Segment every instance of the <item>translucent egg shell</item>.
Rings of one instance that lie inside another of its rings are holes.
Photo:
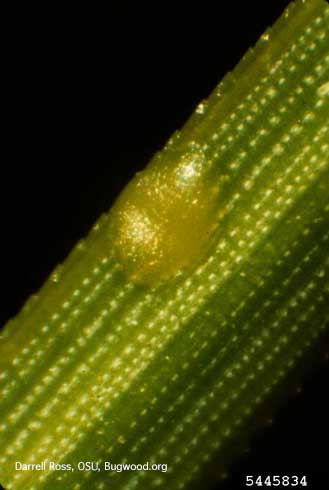
[[[153,283],[160,280],[166,280],[195,265],[202,259],[211,242],[211,236],[216,227],[216,205],[219,189],[211,175],[210,166],[204,151],[196,144],[192,142],[185,151],[176,152],[175,156],[170,152],[161,154],[151,162],[145,170],[137,174],[122,192],[110,212],[110,239],[111,247],[116,258],[129,277],[135,281],[143,283]]]

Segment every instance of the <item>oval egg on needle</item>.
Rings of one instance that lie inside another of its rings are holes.
[[[145,170],[137,174],[122,192],[111,211],[110,220],[111,245],[116,258],[131,279],[140,283],[152,283],[170,278],[199,262],[208,248],[211,241],[211,235],[216,227],[216,205],[218,193],[218,185],[211,185],[210,166],[204,151],[197,143],[192,143],[186,150],[171,158],[155,158]]]

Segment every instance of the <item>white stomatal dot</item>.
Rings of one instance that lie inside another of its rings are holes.
[[[321,86],[320,87],[318,90],[318,95],[322,97],[323,96],[329,95],[329,81],[327,82]]]

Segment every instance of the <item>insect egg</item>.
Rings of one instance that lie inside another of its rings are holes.
[[[210,166],[205,153],[197,144],[193,144],[173,157],[169,158],[162,154],[151,162],[145,170],[137,174],[119,196],[110,213],[110,224],[111,246],[118,262],[133,280],[143,283],[151,283],[163,279],[167,279],[192,266],[201,259],[210,242],[210,237],[214,228],[215,215],[218,187],[212,183],[209,170]]]

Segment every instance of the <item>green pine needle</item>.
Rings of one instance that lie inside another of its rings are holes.
[[[322,0],[295,1],[206,100],[201,103],[183,129],[177,132],[143,172],[133,179],[110,212],[99,220],[87,238],[78,244],[64,263],[55,270],[41,290],[2,331],[0,351],[0,480],[8,490],[122,490],[162,488],[172,490],[196,487],[208,469],[227,456],[242,434],[250,433],[255,410],[271,397],[328,326],[329,282],[329,6]],[[157,471],[104,471],[104,462],[161,465]],[[46,461],[46,471],[15,471],[15,462],[37,464]],[[79,461],[99,462],[102,471],[78,471]],[[73,471],[50,471],[49,462],[72,465]]]

